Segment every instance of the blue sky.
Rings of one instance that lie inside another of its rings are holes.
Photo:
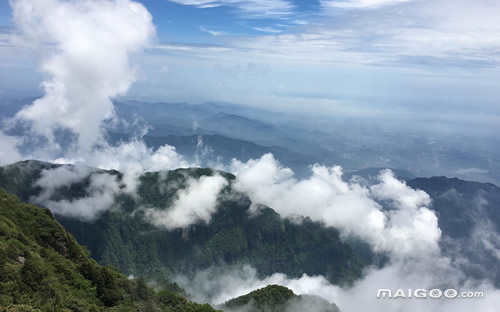
[[[323,114],[419,118],[447,118],[458,122],[474,120],[487,126],[500,124],[500,92],[498,86],[500,55],[500,2],[487,0],[317,0],[307,1],[285,0],[140,0],[152,15],[156,30],[156,40],[145,53],[134,58],[138,73],[138,79],[128,96],[146,99],[197,103],[220,101],[264,107],[279,110],[314,111]],[[0,90],[30,90],[36,92],[41,77],[37,70],[37,53],[10,40],[13,29],[8,1],[1,1],[0,8]]]
[[[297,26],[320,13],[320,3],[316,1],[243,1],[239,2],[227,1],[185,1],[181,0],[173,1],[151,1],[140,1],[147,7],[149,11],[154,13],[159,38],[171,42],[206,43],[221,44],[221,39],[216,37],[227,36],[256,36],[268,33],[282,33],[296,31]],[[215,7],[204,7],[203,3],[212,4]],[[201,5],[193,5],[185,4],[195,2],[202,3]],[[258,8],[260,2],[265,3],[262,8]]]

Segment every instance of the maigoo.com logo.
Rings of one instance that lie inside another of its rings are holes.
[[[410,299],[414,298],[421,299],[439,299],[443,298],[448,299],[464,299],[483,298],[485,295],[484,291],[459,291],[459,290],[450,288],[445,290],[439,289],[393,289],[378,289],[377,294],[377,299]]]

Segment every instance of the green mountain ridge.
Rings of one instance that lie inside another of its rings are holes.
[[[280,271],[291,277],[299,277],[304,273],[311,275],[324,275],[331,283],[348,285],[362,276],[364,267],[383,261],[362,242],[341,240],[338,231],[305,218],[299,223],[281,217],[271,208],[263,207],[257,216],[249,216],[250,200],[245,195],[234,192],[231,187],[234,175],[209,169],[191,168],[162,172],[151,172],[141,175],[137,198],[121,193],[116,196],[112,209],[105,212],[92,222],[61,216],[56,217],[78,241],[89,249],[93,258],[100,264],[113,265],[126,274],[164,280],[180,274],[189,277],[199,271],[215,266],[248,264],[257,269],[260,278]],[[480,183],[445,177],[406,179],[408,186],[426,191],[433,199],[430,208],[436,212],[443,237],[441,244],[443,251],[451,257],[465,256],[468,261],[460,261],[468,275],[481,279],[490,279],[500,286],[500,264],[486,244],[483,249],[477,242],[485,237],[475,237],[484,227],[493,233],[500,233],[500,188],[492,184]],[[215,174],[223,175],[230,184],[222,191],[216,211],[208,224],[201,222],[182,229],[168,230],[153,226],[138,207],[153,207],[167,210],[177,191],[183,188],[190,177],[210,176]],[[27,202],[43,190],[34,184],[40,177],[43,170],[62,166],[36,161],[27,161],[0,168],[0,185]],[[85,190],[89,177],[60,188],[54,195],[55,200],[80,198],[88,195]],[[96,172],[105,173],[122,178],[121,172],[92,169],[91,175]]]
[[[92,222],[56,215],[57,218],[76,239],[90,250],[92,257],[102,264],[112,265],[127,274],[157,279],[167,279],[178,274],[190,276],[200,270],[221,265],[240,265],[249,264],[257,269],[258,274],[263,277],[277,272],[282,272],[293,277],[299,277],[305,273],[311,275],[324,275],[335,284],[348,284],[361,277],[363,268],[371,263],[372,255],[367,246],[360,242],[344,242],[336,229],[323,226],[306,218],[299,223],[280,217],[272,208],[263,207],[257,216],[249,216],[251,202],[247,197],[232,190],[230,185],[222,191],[217,208],[209,224],[199,223],[184,229],[168,230],[156,227],[147,221],[138,207],[154,207],[158,209],[167,209],[177,190],[183,187],[189,177],[211,176],[217,173],[231,182],[235,176],[209,169],[192,168],[161,172],[149,172],[141,176],[137,199],[124,193],[118,195],[112,209],[105,212],[96,220]],[[41,188],[34,185],[44,169],[54,169],[56,165],[33,161],[27,161],[0,168],[0,186],[28,201],[41,192]],[[86,196],[85,191],[88,177],[81,181],[58,189],[54,197],[58,199],[72,199]],[[121,174],[115,171],[107,172],[120,178]]]

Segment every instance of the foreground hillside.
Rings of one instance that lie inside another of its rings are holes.
[[[0,189],[0,311],[152,311],[197,311],[204,312],[215,311],[209,306],[192,303],[181,296],[167,290],[157,293],[147,287],[143,280],[130,280],[110,267],[102,267],[89,257],[87,251],[55,220],[50,211],[20,202],[17,198]]]

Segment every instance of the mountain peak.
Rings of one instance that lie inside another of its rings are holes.
[[[268,312],[291,311],[325,312],[338,312],[339,310],[335,304],[332,304],[321,298],[316,296],[304,295],[297,295],[291,290],[286,287],[278,285],[269,285],[263,288],[258,289],[247,294],[227,301],[223,306],[223,308],[235,309],[241,309],[248,312]]]

